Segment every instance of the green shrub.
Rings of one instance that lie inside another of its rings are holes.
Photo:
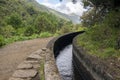
[[[73,31],[83,31],[87,29],[87,27],[84,27],[80,24],[75,24],[77,25],[73,25],[72,30]]]
[[[1,48],[4,44],[5,46],[4,39],[4,38],[1,34],[0,36],[0,46]]]
[[[28,27],[27,27],[24,33],[25,36],[30,36],[35,33],[35,31],[34,27],[30,26]]]
[[[17,29],[18,28],[21,26],[22,22],[21,16],[17,13],[11,13],[13,14],[9,16],[11,17],[8,17],[6,21],[7,21],[8,24],[13,26],[13,27]]]
[[[40,37],[42,37],[43,38],[52,36],[52,34],[48,32],[42,32],[41,34],[40,32]]]
[[[29,39],[33,39],[38,38],[41,36],[38,34],[31,34],[33,35],[29,36]]]
[[[65,26],[64,25],[60,31],[62,33],[67,33],[71,31],[71,29]]]
[[[39,73],[41,77],[40,76],[40,80],[45,80],[44,69],[44,62],[41,62],[40,67]]]
[[[109,13],[106,17],[104,21],[104,23],[106,23],[109,27],[113,27],[120,28],[120,11],[113,11],[109,12]]]
[[[16,35],[24,35],[26,28],[22,27],[24,28],[20,28],[16,29]]]
[[[55,33],[54,36],[55,37],[59,36],[60,34],[59,33]]]
[[[1,28],[1,30],[0,34],[1,34],[6,38],[8,38],[14,35],[15,34],[15,30],[11,25],[7,25],[7,26]]]
[[[104,52],[100,54],[103,54],[99,56],[103,57],[112,57],[115,53],[116,55],[115,49],[113,48],[109,48],[111,47],[104,49]]]

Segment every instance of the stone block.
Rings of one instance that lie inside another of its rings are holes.
[[[42,57],[40,55],[36,54],[32,54],[28,56],[27,60],[41,60]]]
[[[19,78],[9,78],[9,80],[23,80],[25,79]]]
[[[48,49],[46,48],[42,48],[42,51],[46,51]]]
[[[36,54],[40,55],[42,52],[42,50],[40,49],[36,51],[32,54]]]
[[[21,79],[23,78],[17,78],[11,77],[13,78],[9,78],[9,80],[33,80],[30,78]]]
[[[18,69],[32,69],[33,67],[33,65],[29,63],[20,63],[22,64],[18,65]]]
[[[28,63],[35,64],[39,64],[41,62],[34,60],[28,60],[24,61],[24,63]]]
[[[16,70],[13,75],[13,77],[18,78],[32,78],[36,76],[37,75],[37,71],[35,70]]]
[[[39,69],[40,68],[40,64],[34,64],[33,67],[35,69]]]

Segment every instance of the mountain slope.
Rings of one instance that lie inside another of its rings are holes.
[[[68,21],[71,21],[76,24],[76,23],[80,23],[79,16],[74,14],[68,15],[57,11],[53,9],[47,7],[38,3],[34,0],[27,0],[25,1],[32,4],[30,5],[32,5],[37,8],[37,9],[41,11],[50,13],[50,12],[54,14],[59,17]]]
[[[26,2],[37,8],[39,10],[43,12],[52,13],[61,18],[66,20],[70,21],[70,18],[69,20],[68,15],[58,12],[52,9],[38,3],[34,0],[26,0]]]
[[[69,15],[56,11],[52,9],[51,8],[51,12],[58,16],[66,19],[66,20],[70,20],[71,21],[75,24],[80,23],[80,20],[78,15],[73,14]]]
[[[30,39],[42,37],[46,37],[54,35],[57,31],[61,29],[61,28],[67,21],[62,18],[59,17],[54,15],[54,14],[50,12],[48,8],[40,6],[35,0],[0,0],[0,46],[17,41]]]

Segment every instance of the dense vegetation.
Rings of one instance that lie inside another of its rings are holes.
[[[58,35],[62,33],[68,32],[72,30],[72,22],[69,22],[63,19],[58,17],[51,13],[46,10],[47,11],[42,10],[44,9],[42,6],[42,8],[34,1],[36,0],[0,0],[0,46],[16,41],[23,40],[31,39],[36,38],[43,37],[47,37],[55,35]],[[70,28],[69,26],[70,24]],[[60,30],[61,29],[63,30]]]
[[[91,6],[91,10],[90,8],[87,12],[85,12],[81,18],[82,20],[82,24],[83,26],[88,28],[85,33],[79,36],[77,40],[77,43],[81,46],[85,48],[88,52],[89,53],[93,55],[97,56],[101,58],[119,58],[120,56],[120,8],[119,4],[120,4],[118,0],[83,0],[83,3],[85,7]]]
[[[88,49],[89,53],[102,58],[115,57],[120,57],[120,46],[119,48],[120,44],[119,46],[120,36],[120,27],[116,27],[114,26],[119,24],[116,20],[116,19],[120,19],[120,15],[119,17],[120,12],[115,12],[113,11],[111,12],[107,15],[106,16],[102,23],[101,24],[97,23],[93,26],[87,29],[87,30],[84,35],[79,36],[78,40],[77,40],[79,45],[80,45],[86,48],[87,51]]]

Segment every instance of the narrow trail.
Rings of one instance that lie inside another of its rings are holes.
[[[18,64],[19,64],[23,61],[24,61],[27,56],[33,52],[37,50],[46,46],[49,40],[50,41],[52,39],[51,37],[49,38],[42,38],[31,40],[22,41],[13,43],[6,46],[2,48],[0,48],[0,80],[8,80],[8,79],[16,69]]]

